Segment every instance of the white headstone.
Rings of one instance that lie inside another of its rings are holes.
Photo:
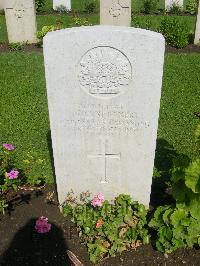
[[[195,33],[194,44],[200,44],[200,0],[199,2],[198,12],[197,15],[196,26]]]
[[[71,0],[53,0],[53,9],[56,10],[61,6],[65,7],[67,11],[68,10],[71,10]]]
[[[108,200],[112,199],[120,193],[126,193],[148,206],[150,197],[159,112],[163,69],[165,42],[161,34],[145,30],[128,27],[100,26],[67,29],[50,33],[44,38],[44,54],[48,99],[55,168],[59,201],[61,204],[65,200],[67,193],[72,189],[77,197],[80,193],[89,190],[92,194],[103,193]]]
[[[24,42],[33,43],[37,42],[36,33],[37,28],[36,27],[35,1],[33,0],[8,0],[10,1],[5,1],[5,12],[7,29],[9,42],[11,43]]]
[[[103,25],[126,26],[130,26],[131,24],[131,0],[101,0],[100,3],[100,24]]]
[[[183,0],[165,0],[165,9],[168,10],[174,5],[172,4],[175,4],[181,7],[182,9],[183,5]]]

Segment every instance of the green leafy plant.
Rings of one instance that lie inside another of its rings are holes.
[[[161,21],[160,31],[164,36],[166,40],[167,44],[177,48],[182,48],[188,45],[189,41],[189,33],[187,27],[177,19],[175,18],[166,17]]]
[[[55,26],[54,25],[44,26],[43,25],[42,30],[37,32],[38,44],[40,46],[42,45],[43,41],[43,37],[49,32],[58,30],[62,28],[61,24],[59,24]]]
[[[197,13],[198,5],[198,0],[188,0],[186,6],[186,11],[192,15]]]
[[[22,170],[23,168],[23,173],[26,178],[26,183],[32,185],[43,185],[45,182],[46,177],[44,167],[45,169],[45,160],[38,158],[38,157],[37,153],[31,152],[30,152],[26,155],[26,159],[22,160],[22,162],[18,163],[19,166]]]
[[[170,206],[158,207],[154,214],[154,217],[150,220],[149,226],[153,228],[157,231],[156,247],[160,252],[170,253],[174,251],[179,248],[193,247],[195,245],[200,245],[200,218],[196,219],[191,215],[190,211],[185,208],[176,207]]]
[[[13,145],[11,144],[3,144],[0,148],[0,213],[4,213],[6,208],[8,207],[8,199],[10,192],[15,191],[16,191],[19,185],[22,184],[21,174],[19,170],[18,171],[17,166],[15,158],[15,149]]]
[[[64,215],[69,215],[72,217],[72,221],[77,225],[79,234],[83,243],[87,244],[88,251],[90,259],[93,263],[96,263],[105,257],[113,256],[117,253],[131,248],[135,248],[143,244],[149,243],[149,236],[148,234],[146,216],[147,212],[142,204],[132,200],[130,196],[122,194],[115,198],[114,204],[109,203],[107,200],[103,200],[103,196],[99,194],[100,195],[95,196],[91,202],[88,199],[90,195],[88,191],[87,193],[83,193],[84,195],[88,194],[87,197],[82,197],[83,204],[78,204],[75,199],[72,200],[73,197],[68,197],[67,204],[63,206]]]
[[[84,26],[91,26],[91,25],[88,20],[88,19],[84,17],[74,16],[72,19],[71,27],[72,25],[72,27],[77,26],[75,27]]]
[[[9,43],[9,45],[8,45],[10,50],[13,51],[21,51],[23,49],[24,45],[25,44],[19,43]]]
[[[169,253],[179,248],[192,247],[195,245],[200,245],[200,210],[199,206],[200,198],[200,159],[198,156],[196,159],[190,160],[187,156],[182,155],[174,159],[174,166],[173,166],[171,179],[172,185],[172,194],[176,202],[175,206],[168,206],[160,207],[155,211],[153,219],[150,221],[149,226],[155,229],[157,232],[156,246],[158,250]],[[195,132],[195,136],[198,143],[200,138],[200,124]]]
[[[84,11],[87,13],[93,13],[95,10],[97,5],[96,0],[89,0],[85,2],[84,7]]]
[[[179,3],[173,2],[171,6],[168,8],[167,12],[171,14],[179,15],[183,12],[183,8],[178,4]]]
[[[35,5],[37,13],[38,12],[42,10],[44,8],[45,4],[45,0],[35,0]]]
[[[144,8],[144,13],[148,14],[155,13],[155,12],[157,9],[158,0],[144,0],[144,4],[143,2]]]

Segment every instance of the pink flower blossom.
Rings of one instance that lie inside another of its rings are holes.
[[[100,193],[97,195],[97,198],[102,201],[104,201],[104,195]]]
[[[103,223],[102,219],[99,219],[96,224],[96,228],[98,228],[102,227]]]
[[[94,197],[91,202],[91,205],[94,207],[101,207],[104,200],[104,196],[103,195],[99,193],[99,194]]]
[[[15,147],[11,144],[4,143],[2,146],[6,149],[6,150],[11,151],[15,149]]]
[[[51,229],[51,224],[48,223],[48,218],[47,218],[43,216],[40,217],[36,220],[35,229],[37,232],[42,234],[44,233],[48,233]]]
[[[16,179],[18,177],[19,173],[20,172],[16,170],[12,170],[8,173],[7,174],[8,178],[11,179]]]

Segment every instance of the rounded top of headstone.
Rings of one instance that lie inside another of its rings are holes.
[[[98,25],[94,26],[88,26],[74,27],[67,29],[58,30],[47,33],[48,34],[44,36],[43,41],[44,43],[46,39],[52,38],[56,38],[56,36],[64,35],[73,33],[84,32],[92,32],[95,34],[96,31],[100,32],[101,31],[104,33],[109,33],[119,32],[117,33],[123,32],[131,34],[135,34],[143,36],[146,36],[150,38],[154,38],[158,39],[164,43],[165,43],[165,39],[161,33],[156,32],[144,29],[131,27],[121,26],[115,26],[101,25]]]

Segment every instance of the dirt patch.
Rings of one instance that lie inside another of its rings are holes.
[[[23,45],[20,50],[12,50],[7,43],[0,43],[0,53],[9,52],[19,51],[30,52],[41,52],[41,53],[43,52],[43,48],[36,45],[35,44]]]
[[[88,266],[92,265],[88,257],[86,247],[80,243],[75,227],[69,219],[64,218],[57,206],[55,188],[45,188],[41,190],[29,191],[20,190],[18,194],[18,200],[14,202],[7,214],[0,216],[0,266],[40,265],[61,266],[71,265],[70,261],[67,257],[67,250],[71,251],[76,255],[83,265]],[[200,249],[181,249],[174,253],[167,256],[153,249],[151,245],[140,246],[137,250],[128,251],[118,255],[114,258],[106,259],[97,265],[102,266],[110,266],[149,265],[147,266],[156,265],[177,265],[199,265],[200,257]],[[48,217],[53,229],[46,235],[38,235],[34,230],[34,226],[36,218],[42,215]],[[48,198],[53,195],[51,203],[48,203]]]
[[[169,53],[200,53],[200,46],[194,45],[195,44],[191,44],[186,47],[181,49],[179,49],[169,46],[166,46],[166,52]]]

